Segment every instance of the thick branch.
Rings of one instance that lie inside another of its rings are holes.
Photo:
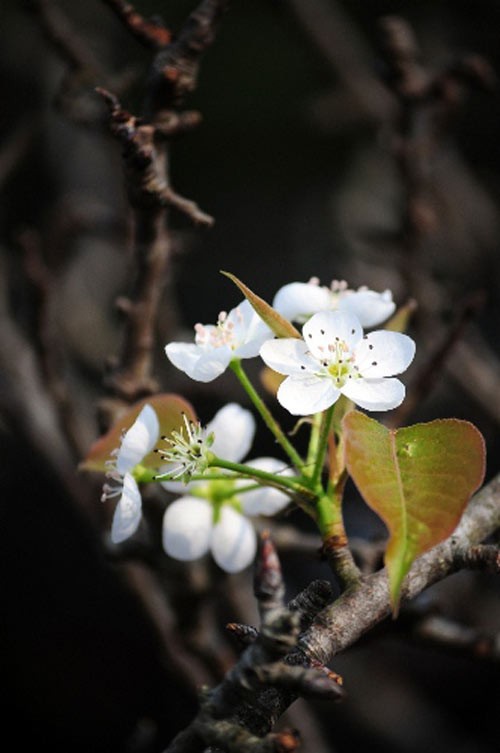
[[[386,571],[382,570],[363,579],[361,583],[342,595],[337,601],[321,610],[308,630],[299,637],[298,647],[288,655],[287,660],[292,667],[316,667],[324,665],[335,655],[350,646],[391,613]],[[476,546],[500,527],[500,474],[478,493],[471,501],[454,535],[418,559],[404,581],[402,601],[412,599],[429,586],[457,571],[470,555],[470,548]],[[296,697],[296,693],[268,687],[256,688],[244,698],[234,693],[234,678],[247,667],[257,668],[265,662],[255,661],[252,653],[258,641],[249,646],[236,666],[211,694],[214,699],[224,699],[223,705],[227,712],[232,707],[234,717],[255,735],[262,735],[269,731],[279,716]],[[203,750],[203,741],[196,732],[196,722],[179,735],[168,749],[168,753],[192,753]]]
[[[365,579],[360,586],[346,593],[333,604],[321,612],[315,624],[305,633],[300,642],[301,648],[307,656],[312,656],[325,663],[338,653],[349,647],[378,623],[390,614],[390,605],[386,571],[382,570]],[[414,564],[405,580],[402,593],[404,601],[414,598],[426,588],[457,571],[463,563],[471,546],[477,545],[494,532],[500,525],[500,474],[472,499],[454,535],[419,558]]]

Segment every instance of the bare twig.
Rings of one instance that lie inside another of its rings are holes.
[[[101,406],[101,424],[107,425],[123,401],[132,402],[156,390],[157,386],[152,376],[152,350],[156,318],[161,294],[166,281],[167,266],[171,249],[171,239],[166,225],[165,208],[172,207],[186,215],[196,224],[210,226],[214,220],[192,201],[177,194],[171,186],[169,179],[169,139],[196,126],[200,120],[198,113],[176,111],[186,95],[195,89],[201,56],[213,42],[219,19],[228,1],[204,0],[188,18],[174,41],[165,43],[168,35],[160,35],[137,14],[128,3],[117,2],[109,3],[135,36],[139,35],[151,47],[157,51],[148,80],[145,119],[135,117],[122,108],[116,96],[102,88],[98,90],[109,106],[111,131],[122,143],[128,191],[135,215],[134,262],[136,280],[129,299],[121,299],[120,307],[126,321],[123,345],[120,355],[111,365],[105,383],[116,399],[104,401]]]
[[[172,40],[172,33],[161,22],[154,20],[147,20],[136,11],[132,5],[122,0],[103,0],[115,13],[132,35],[146,47],[153,50],[158,50],[163,48]]]

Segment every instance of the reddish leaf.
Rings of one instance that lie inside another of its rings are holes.
[[[153,407],[157,414],[160,426],[159,436],[168,435],[173,431],[180,429],[183,425],[182,413],[192,420],[196,420],[196,415],[190,403],[177,394],[164,393],[140,400],[129,408],[111,428],[108,432],[97,440],[91,447],[86,457],[80,464],[80,469],[95,471],[106,471],[105,462],[110,459],[112,451],[119,446],[122,432],[131,426],[146,403]],[[158,455],[152,452],[144,458],[142,464],[146,467],[153,468],[158,465]]]
[[[222,271],[221,273],[235,283],[260,317],[268,326],[277,337],[284,338],[301,338],[300,334],[293,325],[276,311],[264,300],[251,291],[248,287],[235,276],[228,272]]]
[[[346,465],[351,476],[366,502],[382,519],[388,527],[390,536],[384,560],[388,570],[393,612],[397,614],[401,585],[415,558],[450,535],[455,528],[471,496],[483,481],[485,467],[485,449],[483,437],[471,423],[456,419],[444,419],[391,431],[372,419],[357,411],[350,411],[343,420]]]

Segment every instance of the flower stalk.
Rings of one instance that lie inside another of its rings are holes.
[[[287,438],[280,426],[267,407],[262,399],[253,386],[241,364],[240,359],[233,359],[230,364],[230,367],[233,371],[250,398],[254,406],[273,435],[282,448],[286,453],[296,468],[301,471],[304,464],[302,459],[297,451]]]

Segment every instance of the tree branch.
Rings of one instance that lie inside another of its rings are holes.
[[[346,649],[391,613],[386,569],[365,578],[357,585],[317,613],[311,626],[297,638],[296,647],[284,658],[291,667],[322,667],[338,653]],[[457,571],[466,562],[470,562],[470,551],[500,527],[500,473],[472,499],[455,533],[443,543],[426,553],[415,562],[404,582],[402,593],[403,602],[412,599],[429,586]],[[283,686],[289,680],[282,680],[281,688],[252,686],[252,693],[242,691],[239,683],[244,675],[248,680],[249,672],[265,677],[269,656],[262,660],[262,645],[257,638],[245,651],[237,664],[218,687],[209,694],[217,710],[215,714],[238,719],[240,724],[253,734],[262,736],[269,732],[277,719],[297,696],[297,689],[284,691]],[[166,753],[193,753],[204,750],[196,721],[178,736],[168,748]],[[492,559],[489,546],[487,560]],[[341,697],[340,688],[335,697]]]

